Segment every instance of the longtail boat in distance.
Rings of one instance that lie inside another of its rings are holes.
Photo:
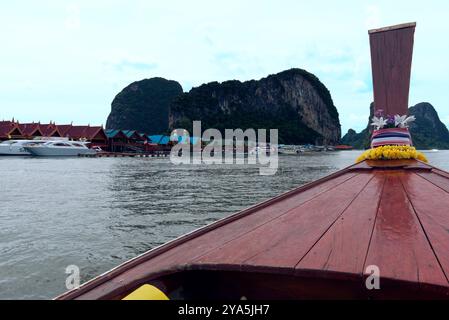
[[[414,29],[416,23],[411,23],[370,31],[375,111],[372,148],[361,155],[357,163],[333,174],[256,205],[177,239],[135,258],[71,291],[61,295],[57,299],[220,299],[360,299],[449,299],[449,174],[426,163],[424,156],[415,150],[407,127],[412,118],[407,116]]]

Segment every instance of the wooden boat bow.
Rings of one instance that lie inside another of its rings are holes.
[[[251,207],[152,250],[88,282],[79,288],[61,295],[57,299],[120,299],[144,284],[152,284],[173,299],[239,299],[244,296],[249,299],[356,299],[376,298],[387,299],[409,298],[449,299],[449,173],[417,160],[366,160],[348,167],[333,174]],[[407,110],[414,23],[370,31],[375,105],[391,113],[405,114]],[[374,267],[379,273],[380,289],[372,289],[365,284]]]
[[[447,212],[449,205],[449,175],[420,161],[391,161],[391,166],[377,162],[365,162],[353,165],[332,175],[288,192],[193,232],[148,252],[89,282],[80,288],[62,295],[59,299],[119,299],[144,283],[152,283],[166,292],[173,292],[181,282],[184,290],[192,290],[192,297],[235,298],[239,297],[280,299],[317,298],[402,298],[407,297],[448,298],[449,286],[447,276],[449,272],[449,216]],[[364,287],[367,267],[373,265],[380,269],[381,290],[369,290]],[[207,288],[191,289],[199,282]],[[209,288],[208,283],[214,283],[213,288]]]

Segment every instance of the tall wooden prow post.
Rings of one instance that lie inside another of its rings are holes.
[[[384,115],[405,115],[408,111],[408,105],[411,69],[414,38],[414,34],[416,23],[408,23],[399,25],[371,30],[369,31],[371,52],[372,71],[374,94],[374,111],[383,110]]]

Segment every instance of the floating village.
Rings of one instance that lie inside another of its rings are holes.
[[[132,130],[127,130],[105,129],[101,126],[79,126],[71,124],[65,125],[58,125],[54,123],[45,124],[37,123],[20,123],[14,119],[11,121],[4,121],[0,122],[0,154],[5,155],[66,156],[81,156],[85,155],[94,156],[108,156],[167,155],[174,143],[169,136],[161,135],[148,135]],[[178,142],[184,142],[181,137]]]
[[[47,124],[35,123],[22,123],[13,119],[9,121],[0,121],[0,155],[21,156],[31,155],[36,156],[75,156],[98,157],[110,157],[167,156],[174,145],[179,144],[201,145],[201,147],[218,141],[204,141],[197,137],[191,137],[187,134],[173,134],[169,136],[161,134],[157,135],[149,135],[135,130],[105,129],[101,126],[58,125],[52,122]],[[245,153],[259,153],[264,152],[268,153],[291,154],[296,155],[302,153],[341,150],[347,150],[353,148],[345,145],[329,146],[303,145],[275,145],[277,146],[251,144],[247,143],[245,147]],[[221,141],[222,145],[227,145]]]

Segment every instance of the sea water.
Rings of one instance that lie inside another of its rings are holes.
[[[193,230],[227,216],[239,210],[334,172],[353,163],[361,151],[314,153],[298,156],[279,156],[279,170],[272,176],[261,176],[257,167],[241,165],[174,165],[166,158],[64,158],[0,157],[0,299],[48,299],[66,291],[66,266],[73,265],[79,267],[82,283],[137,255]],[[426,153],[432,164],[449,171],[449,151]]]

